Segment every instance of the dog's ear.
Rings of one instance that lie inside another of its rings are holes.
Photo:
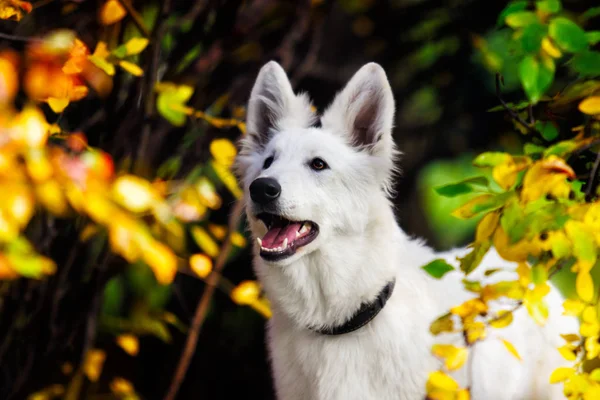
[[[323,127],[348,136],[352,145],[367,149],[375,154],[379,147],[390,145],[393,124],[394,116],[394,100],[392,91],[383,68],[379,64],[370,63],[363,66],[350,80],[342,91],[338,94],[321,119]]]
[[[311,125],[316,116],[312,113],[308,97],[303,94],[296,96],[284,70],[277,62],[271,61],[261,68],[251,93],[248,105],[246,126],[248,139],[255,147],[262,147],[274,132],[291,127],[307,127]]]

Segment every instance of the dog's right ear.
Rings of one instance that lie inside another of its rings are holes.
[[[271,61],[261,68],[251,93],[248,105],[246,126],[247,134],[246,144],[251,144],[255,148],[264,146],[275,132],[290,127],[309,127],[316,116],[312,113],[308,97],[304,95],[296,96],[284,70],[277,62]]]

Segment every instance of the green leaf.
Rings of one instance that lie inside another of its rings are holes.
[[[594,51],[584,51],[575,55],[572,60],[571,64],[573,69],[579,73],[583,77],[592,77],[600,75],[600,52]]]
[[[125,289],[122,276],[117,276],[109,280],[104,289],[102,309],[102,313],[111,315],[116,316],[120,314],[124,299]]]
[[[600,16],[600,7],[592,7],[582,14],[581,17],[584,19],[590,19],[594,17]]]
[[[462,282],[466,290],[476,293],[480,292],[482,288],[481,283],[478,281],[471,281],[463,278]]]
[[[547,157],[551,155],[556,155],[560,157],[563,157],[575,150],[579,146],[576,142],[569,140],[565,140],[567,141],[562,141],[555,144],[551,146],[544,151],[544,156]]]
[[[160,91],[157,97],[157,110],[161,115],[175,126],[182,126],[185,124],[187,116],[182,110],[178,109],[184,106],[184,105],[192,95],[194,91],[192,87],[184,85],[176,86],[172,84],[166,84],[166,87]]]
[[[509,26],[513,28],[519,28],[524,27],[531,24],[540,22],[537,16],[534,12],[528,11],[520,11],[509,14],[505,19],[505,23]]]
[[[452,215],[461,219],[466,219],[474,217],[483,212],[491,211],[502,207],[515,193],[514,191],[510,191],[495,195],[489,194],[484,194],[474,198],[469,201],[468,202],[452,212]]]
[[[563,50],[576,53],[585,49],[588,47],[588,42],[584,30],[571,20],[563,17],[557,17],[550,22],[549,29],[549,35]]]
[[[528,1],[522,0],[517,1],[513,1],[508,4],[501,12],[497,20],[497,26],[500,26],[504,24],[506,18],[510,15],[514,13],[522,11],[526,9],[528,5]]]
[[[89,55],[88,58],[93,64],[102,70],[107,74],[112,77],[115,73],[115,66],[104,59],[99,57],[95,55]]]
[[[201,43],[199,43],[185,54],[177,66],[176,70],[176,74],[181,73],[185,69],[194,61],[199,58],[203,48]]]
[[[469,178],[457,183],[448,184],[436,187],[435,190],[438,194],[447,197],[453,197],[469,193],[475,191],[477,186],[481,186],[486,187],[490,184],[487,178],[482,176],[477,177]]]
[[[530,103],[527,101],[522,101],[522,102],[515,104],[511,102],[505,104],[509,107],[509,108],[515,110],[515,111],[522,110],[528,107]],[[494,107],[487,110],[487,112],[491,112],[504,111],[505,109],[504,105],[500,105]]]
[[[538,145],[531,143],[528,142],[523,146],[523,150],[524,154],[528,155],[537,154],[543,153],[543,152],[546,148],[543,146]]]
[[[588,31],[590,32],[586,32],[585,35],[587,40],[590,45],[594,45],[600,42],[600,31]]]
[[[540,1],[536,1],[536,8],[541,11],[547,13],[551,14],[558,13],[561,9],[562,8],[560,0],[538,0]]]
[[[534,55],[529,55],[522,60],[519,66],[519,74],[522,85],[528,97],[534,105],[537,103],[545,92],[551,85],[553,81],[555,68],[554,62],[550,59],[540,63]]]
[[[491,246],[491,242],[492,241],[488,240],[480,243],[476,243],[472,251],[464,257],[459,259],[460,263],[460,267],[461,271],[467,275],[477,268],[477,267],[481,262],[483,258]]]
[[[442,259],[437,259],[422,267],[429,275],[437,279],[441,279],[447,273],[454,270],[454,267],[450,265]]]
[[[111,53],[116,57],[121,59],[127,56],[127,48],[124,43],[113,50],[112,51]]]
[[[552,122],[548,121],[537,121],[535,125],[536,129],[539,131],[543,138],[547,141],[552,141],[557,138],[559,133],[557,128]]]
[[[532,267],[531,272],[531,277],[532,281],[535,285],[539,285],[544,283],[547,281],[548,275],[546,269],[543,265],[537,264]]]
[[[524,28],[523,33],[521,39],[521,44],[524,51],[528,53],[537,53],[541,47],[542,39],[546,36],[547,32],[547,27],[539,23],[532,23]]]
[[[502,164],[508,162],[512,158],[510,154],[501,152],[484,152],[476,157],[474,161],[473,160],[473,165],[477,167],[493,167],[497,165]]]

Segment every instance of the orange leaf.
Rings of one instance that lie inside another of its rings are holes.
[[[23,1],[17,0],[0,0],[0,19],[14,20],[17,21],[21,20],[23,13],[30,13],[33,8],[31,3]]]
[[[108,0],[102,7],[100,11],[100,20],[101,24],[106,25],[110,25],[115,23],[121,20],[127,15],[127,11],[125,9],[118,0]]]

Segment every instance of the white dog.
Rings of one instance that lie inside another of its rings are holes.
[[[273,316],[268,325],[268,342],[277,397],[282,400],[371,400],[424,399],[428,374],[440,367],[441,362],[431,355],[431,346],[445,337],[433,337],[429,332],[430,322],[473,295],[462,288],[459,273],[451,272],[441,280],[432,279],[420,267],[438,257],[444,257],[454,264],[457,252],[437,254],[420,242],[410,239],[398,226],[389,199],[396,154],[392,137],[394,98],[384,71],[378,64],[370,63],[359,70],[320,118],[321,127],[306,95],[295,95],[284,71],[276,62],[269,62],[260,71],[249,100],[246,135],[243,140],[237,162],[247,201],[246,211],[251,231],[255,239],[255,270],[272,304]],[[558,333],[578,333],[575,319],[560,316],[562,299],[555,289],[547,297],[552,315],[544,328],[537,326],[523,309],[516,312],[515,320],[509,327],[493,331],[485,341],[477,343],[469,367],[462,368],[455,376],[463,386],[472,386],[472,398],[480,400],[511,399],[557,399],[563,397],[561,385],[550,385],[548,379],[553,369],[566,363],[555,348],[564,343]],[[512,342],[523,358],[520,363],[493,334]],[[496,267],[506,264],[494,251],[482,263]],[[514,264],[493,277],[514,279]],[[445,341],[461,344],[461,337],[447,337]]]

